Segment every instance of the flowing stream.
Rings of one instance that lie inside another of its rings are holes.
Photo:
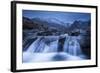
[[[83,54],[79,43],[76,36],[68,36],[66,33],[65,35],[57,36],[51,36],[45,37],[47,36],[41,36],[39,37],[28,46],[26,51],[23,52],[23,62],[35,62],[50,61],[56,61],[71,60],[81,60],[85,58],[80,57],[84,55]]]

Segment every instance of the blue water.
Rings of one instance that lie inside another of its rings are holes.
[[[66,34],[63,35],[59,36],[47,36],[49,37],[45,36],[38,36],[38,38],[33,42],[32,43],[27,49],[27,50],[23,52],[23,62],[37,62],[52,61],[57,61],[72,60],[83,60],[85,56],[83,54],[79,43],[77,39],[79,38],[75,36],[69,36]]]

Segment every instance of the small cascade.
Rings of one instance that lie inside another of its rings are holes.
[[[58,44],[58,39],[53,41],[49,40],[47,39],[49,38],[42,37],[38,37],[38,39],[33,42],[28,48],[27,52],[40,53],[51,53],[49,52],[53,53],[51,52],[57,52]],[[47,43],[48,42],[50,43]]]
[[[44,53],[45,51],[45,53],[49,52],[47,53],[57,52],[58,44],[58,40],[51,42],[48,44],[44,43],[46,44],[44,49],[43,52]]]
[[[27,52],[33,52],[34,53],[34,52],[40,52],[40,51],[42,52],[43,50],[44,43],[41,43],[43,41],[43,37],[38,37],[38,39],[34,41],[33,43],[28,47]],[[41,44],[40,44],[41,43]],[[40,48],[41,47],[41,48]]]
[[[69,39],[67,36],[66,39],[64,46],[64,52],[66,52],[72,55],[77,56],[82,54],[82,52],[80,46],[80,45],[77,40],[77,37],[71,37],[70,35]]]

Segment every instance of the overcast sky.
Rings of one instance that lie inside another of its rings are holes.
[[[84,13],[70,12],[63,12],[49,11],[42,11],[28,10],[23,10],[23,15],[24,17],[33,18],[55,18],[63,22],[68,23],[72,23],[73,21],[78,20],[86,21],[91,19],[91,14],[89,13]]]

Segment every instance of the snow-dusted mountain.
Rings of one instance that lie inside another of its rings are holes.
[[[31,29],[33,33],[33,31],[35,31],[34,34],[43,35],[58,35],[66,33],[71,34],[77,35],[76,34],[76,32],[78,36],[80,34],[80,30],[82,33],[90,32],[90,28],[91,30],[90,26],[91,26],[90,20],[85,21],[81,21],[80,19],[80,21],[76,20],[73,22],[71,23],[73,24],[67,23],[65,23],[55,18],[42,18],[38,17],[30,19],[26,17],[23,17],[23,27],[26,31],[26,29],[29,30]],[[28,34],[31,32],[27,32]]]
[[[72,28],[70,29],[83,29],[83,30],[88,28],[89,26],[90,28],[91,22],[90,24],[90,20],[86,21],[77,21],[77,20],[73,22],[70,27]]]
[[[26,29],[27,27],[30,28],[28,27],[35,29],[40,29],[38,30],[42,29],[43,30],[44,28],[44,31],[47,27],[48,31],[50,28],[52,30],[53,29],[61,31],[65,31],[67,28],[67,24],[63,22],[62,22],[59,20],[55,18],[34,18],[30,19],[25,17],[23,17],[23,25]],[[68,25],[69,27],[69,24]]]
[[[54,18],[46,18],[48,19],[44,18],[33,18],[32,20],[33,22],[41,25],[41,24],[45,26],[48,26],[48,28],[53,28],[59,30],[59,29],[64,31],[66,28],[63,24],[64,24],[64,23]]]

